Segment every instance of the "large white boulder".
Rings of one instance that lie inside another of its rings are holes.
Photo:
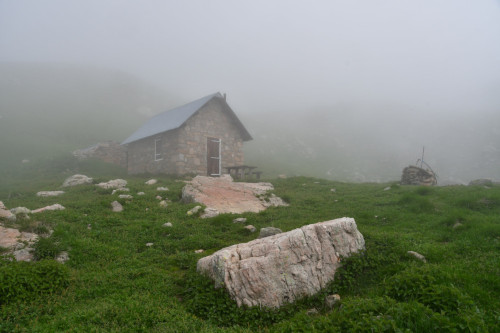
[[[238,305],[274,307],[278,307],[302,297],[315,294],[333,280],[335,273],[340,266],[342,258],[364,249],[365,244],[363,236],[358,230],[354,218],[344,218],[308,225],[291,231],[227,247],[199,260],[197,266],[197,271],[214,279],[216,288],[224,286]]]

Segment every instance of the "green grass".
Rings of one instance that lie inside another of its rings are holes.
[[[196,204],[184,204],[179,201],[183,182],[171,177],[160,177],[158,185],[150,186],[143,184],[150,176],[126,177],[121,169],[109,169],[98,163],[78,164],[68,161],[69,169],[48,172],[46,167],[24,171],[25,178],[14,177],[0,186],[0,198],[7,207],[25,206],[32,209],[58,202],[67,208],[63,211],[45,212],[17,222],[17,227],[27,231],[53,229],[52,240],[38,245],[42,261],[20,265],[14,262],[1,262],[0,277],[6,287],[20,290],[19,297],[6,297],[0,305],[0,332],[108,331],[113,332],[331,332],[368,331],[407,332],[454,331],[497,332],[500,314],[500,187],[453,187],[431,188],[407,187],[394,184],[351,184],[304,177],[270,180],[275,186],[275,194],[285,198],[291,205],[286,208],[271,208],[263,212],[242,214],[256,229],[272,226],[288,231],[304,225],[346,216],[354,218],[366,241],[366,252],[345,260],[334,282],[317,295],[276,310],[238,308],[223,290],[215,290],[211,282],[196,273],[196,260],[226,246],[255,239],[257,235],[232,222],[232,214],[205,220],[185,213]],[[133,200],[117,199],[117,194],[88,185],[68,188],[63,196],[55,198],[37,198],[36,191],[58,189],[66,176],[76,171],[85,173],[98,181],[122,177],[128,180]],[[44,279],[44,268],[57,251],[68,251],[70,259],[59,272],[55,263],[49,267],[62,280]],[[331,311],[323,306],[324,295],[339,292],[343,304]],[[171,201],[165,209],[158,205],[156,186],[167,186],[171,191],[160,193]],[[38,285],[16,284],[12,274],[37,277]],[[122,213],[111,213],[110,204],[115,198],[125,206]],[[418,251],[428,259],[426,265],[406,254],[408,250]],[[315,307],[319,313],[312,315],[305,313]],[[172,222],[173,228],[163,228],[164,222]],[[205,249],[203,254],[194,254],[196,249]],[[145,196],[134,195],[144,190]]]

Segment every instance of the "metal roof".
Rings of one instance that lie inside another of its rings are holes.
[[[209,101],[215,97],[224,98],[218,91],[217,93],[209,95],[189,103],[170,110],[159,114],[150,119],[135,132],[121,143],[122,145],[126,144],[167,131],[178,128],[181,126],[192,116]],[[232,110],[227,106],[235,121],[236,125],[242,129],[242,135],[245,142],[252,139],[250,135],[243,126]]]

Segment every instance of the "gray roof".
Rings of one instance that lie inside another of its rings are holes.
[[[121,143],[123,145],[167,131],[178,128],[181,126],[192,116],[208,102],[212,99],[216,97],[223,99],[224,98],[218,91],[217,93],[209,95],[189,103],[159,114],[150,119],[135,132]],[[229,112],[238,127],[242,130],[242,134],[244,141],[252,140],[252,138],[239,120],[228,105]]]

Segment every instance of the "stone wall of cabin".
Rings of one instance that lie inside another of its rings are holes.
[[[209,102],[187,121],[179,130],[177,153],[179,154],[179,159],[177,162],[177,174],[190,173],[203,175],[207,175],[207,138],[209,137],[221,139],[221,173],[224,173],[224,166],[240,165],[244,163],[243,149],[243,141],[240,133],[236,125],[232,122],[230,117],[222,111],[223,104],[215,99]]]
[[[239,165],[243,164],[243,141],[236,125],[231,122],[231,118],[221,110],[224,106],[215,99],[209,102],[194,115],[180,128],[128,144],[128,174],[150,173],[155,174],[161,173],[166,174],[192,174],[207,175],[207,138],[212,137],[221,139],[222,174],[224,166]],[[155,161],[155,139],[161,139],[162,160]]]
[[[122,146],[118,143],[113,141],[108,141],[99,143],[91,147],[77,150],[73,151],[73,155],[80,160],[92,158],[98,159],[108,163],[116,164],[122,167],[127,167],[126,156],[126,148]]]
[[[142,139],[128,144],[127,169],[129,174],[139,174],[146,173],[157,174],[161,173],[168,174],[173,174],[177,173],[176,163],[177,157],[175,154],[178,134],[178,130],[174,130],[167,132]],[[160,139],[160,144],[161,160],[155,160],[155,140]]]

